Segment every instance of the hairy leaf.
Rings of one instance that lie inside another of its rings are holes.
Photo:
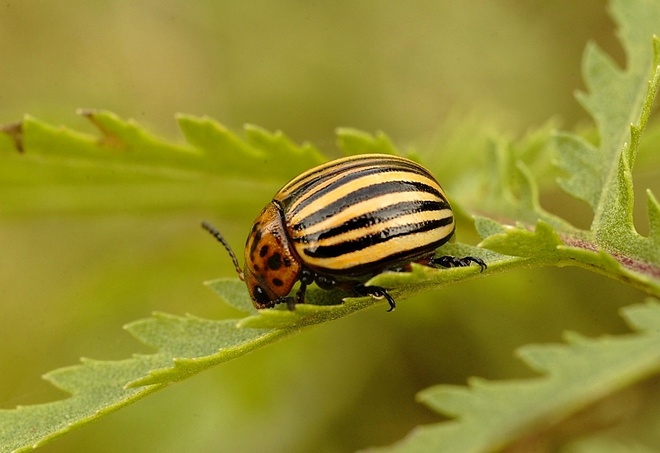
[[[554,139],[558,164],[565,174],[560,184],[568,193],[589,203],[595,214],[590,230],[583,231],[544,209],[540,203],[536,169],[547,178],[549,129],[548,125],[516,145],[502,139],[492,140],[487,151],[488,163],[475,174],[457,175],[460,165],[452,166],[452,183],[463,190],[456,197],[466,205],[455,204],[457,213],[480,212],[475,225],[489,251],[459,243],[446,244],[438,253],[479,256],[488,262],[488,272],[481,274],[477,266],[443,270],[414,265],[411,272],[384,272],[367,283],[387,287],[398,303],[415,294],[465,280],[525,266],[576,265],[628,282],[652,293],[660,294],[660,206],[649,190],[647,200],[650,236],[639,236],[632,222],[632,170],[660,79],[657,63],[660,43],[655,39],[655,62],[651,61],[651,34],[659,32],[660,8],[654,0],[615,1],[612,8],[628,57],[627,70],[621,70],[593,44],[586,52],[584,70],[588,92],[578,98],[594,119],[601,139],[596,144],[575,133],[560,133]],[[43,214],[53,212],[107,212],[121,199],[125,210],[172,209],[263,203],[287,180],[326,158],[311,144],[297,145],[281,133],[273,133],[248,125],[242,138],[210,118],[181,115],[178,123],[186,141],[172,144],[109,112],[83,111],[100,133],[95,135],[50,125],[29,116],[3,128],[0,137],[0,212],[4,215]],[[213,320],[160,314],[125,326],[133,336],[157,350],[152,354],[141,354],[119,362],[84,359],[81,364],[48,373],[45,378],[72,396],[61,401],[0,411],[0,446],[8,450],[32,448],[186,377],[313,326],[374,306],[385,309],[384,301],[310,288],[306,304],[291,312],[284,307],[255,311],[242,283],[235,278],[209,281],[210,288],[247,317],[241,319]],[[436,411],[459,418],[451,422],[419,429],[395,449],[407,450],[446,446],[452,451],[478,451],[501,447],[563,419],[595,401],[658,371],[658,303],[627,308],[626,317],[638,332],[621,338],[586,339],[576,334],[567,335],[567,346],[528,346],[520,353],[528,364],[546,376],[535,380],[497,383],[474,379],[467,388],[440,385],[421,393],[420,399]],[[351,129],[337,131],[339,148],[346,154],[367,152],[400,153],[384,132],[372,135]],[[438,158],[407,152],[428,165],[435,174],[444,170]]]
[[[323,156],[311,145],[297,146],[281,133],[271,133],[253,126],[246,126],[244,138],[238,137],[213,120],[180,115],[179,123],[187,142],[183,144],[171,144],[152,135],[132,121],[125,121],[110,112],[82,112],[102,133],[98,137],[47,124],[27,116],[19,127],[11,125],[4,128],[8,140],[0,148],[0,154],[10,165],[0,167],[0,172],[21,171],[26,175],[39,163],[53,169],[45,178],[32,175],[11,186],[3,207],[5,213],[45,212],[61,210],[65,207],[40,198],[36,192],[47,183],[51,189],[69,193],[64,202],[69,209],[105,211],[123,197],[126,203],[142,210],[151,203],[173,207],[200,194],[200,183],[232,184],[231,197],[238,200],[255,197],[254,187],[264,186],[273,191],[292,176],[321,162]],[[249,315],[241,320],[207,320],[192,316],[182,317],[159,313],[150,318],[132,322],[125,327],[138,340],[156,349],[154,354],[140,354],[122,361],[100,361],[83,359],[82,364],[47,373],[45,378],[72,396],[61,401],[0,411],[0,446],[10,450],[35,447],[177,381],[297,332],[304,327],[340,318],[374,305],[383,306],[386,302],[367,297],[355,298],[340,291],[309,290],[306,303],[292,312],[283,307],[256,312],[243,283],[235,279],[218,279],[207,284],[231,306]],[[374,282],[396,288],[392,293],[399,302],[416,293],[480,275],[478,266],[444,271],[415,266],[411,273],[387,273],[376,277]],[[346,153],[367,151],[388,153],[397,152],[392,143],[382,134],[375,137],[365,133],[345,130],[339,132],[339,140]],[[494,270],[516,260],[461,244],[448,244],[442,252],[489,256]],[[173,191],[154,198],[164,187]],[[200,196],[198,203],[210,202],[211,197]],[[249,190],[240,190],[241,179]]]
[[[646,303],[627,307],[622,311],[626,320],[636,333],[627,335],[589,339],[575,333],[565,334],[566,345],[528,345],[519,350],[519,355],[528,365],[543,376],[535,379],[503,381],[488,381],[476,378],[470,379],[468,387],[440,385],[419,392],[418,399],[432,409],[455,420],[417,428],[398,444],[374,451],[404,452],[451,451],[456,453],[467,452],[496,451],[518,440],[549,432],[554,426],[593,403],[660,371],[660,303],[651,299]],[[619,408],[626,416],[627,406]]]
[[[156,137],[131,120],[126,121],[107,111],[81,111],[81,115],[89,119],[102,134],[96,136],[48,124],[27,115],[21,122],[0,128],[6,139],[0,142],[0,156],[4,162],[0,169],[0,179],[3,189],[0,193],[0,213],[4,215],[39,214],[54,212],[109,212],[121,204],[122,210],[187,209],[194,207],[216,207],[220,203],[254,204],[256,198],[268,199],[286,180],[326,160],[312,145],[297,146],[280,132],[272,133],[253,126],[246,126],[246,139],[240,138],[213,120],[185,115],[179,115],[179,125],[187,141],[182,144],[174,144]],[[217,197],[219,193],[232,193],[232,198]],[[43,196],[45,186],[50,196]]]
[[[623,71],[595,45],[589,45],[585,55],[583,70],[588,93],[579,93],[578,99],[595,120],[600,139],[597,145],[574,133],[564,132],[557,134],[554,141],[558,165],[566,173],[559,183],[570,194],[587,202],[595,212],[590,230],[580,230],[544,210],[540,205],[534,180],[527,168],[506,143],[495,146],[489,195],[482,200],[483,211],[496,218],[515,219],[516,226],[495,232],[483,229],[484,221],[476,224],[484,240],[481,245],[504,254],[523,257],[534,263],[566,265],[574,264],[633,284],[652,294],[660,294],[660,237],[658,227],[658,204],[651,192],[647,192],[647,212],[651,229],[649,236],[645,237],[637,233],[633,221],[633,190],[632,167],[640,145],[640,137],[647,123],[660,81],[659,52],[660,44],[654,33],[660,33],[660,3],[646,0],[625,1],[617,0],[611,2],[612,15],[619,25],[621,40],[628,57],[627,68]],[[548,236],[547,225],[555,229],[552,240]],[[522,239],[528,246],[523,247],[517,242]],[[536,235],[528,232],[535,229]]]

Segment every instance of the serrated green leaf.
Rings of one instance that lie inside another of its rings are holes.
[[[116,171],[120,170],[118,177],[123,173],[163,177],[170,179],[185,178],[186,169],[200,170],[199,159],[200,154],[189,147],[173,145],[157,138],[140,127],[132,120],[124,121],[114,114],[106,111],[82,111],[82,115],[87,118],[98,128],[102,135],[98,137],[80,133],[67,128],[52,126],[27,115],[22,122],[23,132],[22,136],[24,157],[28,159],[39,158],[58,164],[69,165],[75,167],[88,167],[101,168],[105,165],[111,166]]]
[[[84,359],[82,365],[61,369],[47,374],[43,377],[64,390],[75,389],[75,393],[70,398],[50,403],[19,407],[14,410],[0,410],[0,445],[3,451],[26,451],[39,446],[75,428],[85,424],[103,415],[118,409],[156,390],[157,386],[145,387],[138,389],[124,389],[124,384],[145,375],[150,369],[162,366],[167,362],[162,357],[156,355],[148,357],[138,357],[111,364]]]
[[[368,153],[395,154],[401,154],[397,149],[388,136],[383,132],[378,132],[374,135],[352,128],[340,128],[336,129],[338,147],[343,151],[345,155],[352,155]]]
[[[280,132],[272,134],[253,126],[246,126],[246,138],[241,138],[211,119],[180,115],[179,124],[187,142],[182,144],[174,144],[153,135],[132,120],[124,120],[112,113],[104,111],[82,111],[82,115],[98,128],[100,135],[96,136],[49,124],[27,115],[21,122],[0,128],[8,139],[0,150],[0,180],[4,190],[0,192],[0,214],[15,214],[77,211],[82,212],[104,212],[116,210],[163,210],[215,207],[222,203],[236,203],[244,206],[261,198],[264,205],[279,186],[302,171],[323,162],[326,158],[311,145],[297,146]],[[218,197],[217,193],[232,193],[231,202]]]
[[[145,375],[124,383],[128,387],[138,387],[172,382],[184,379],[209,367],[245,354],[260,346],[271,343],[291,332],[283,330],[279,331],[271,329],[245,329],[237,327],[237,320],[207,320],[190,316],[185,318],[164,314],[155,314],[154,317],[130,323],[125,327],[129,332],[141,341],[159,349],[161,355],[170,356],[170,362],[167,367],[153,368]]]
[[[559,163],[569,174],[572,181],[566,189],[575,195],[588,201],[595,213],[592,229],[598,244],[613,251],[633,254],[653,262],[660,261],[660,253],[646,245],[633,226],[632,209],[633,204],[631,168],[639,145],[639,137],[646,125],[657,89],[660,73],[652,62],[658,58],[649,50],[653,35],[660,32],[660,4],[640,0],[634,8],[629,2],[613,1],[611,5],[614,16],[619,20],[622,43],[628,55],[628,65],[625,71],[621,70],[594,45],[588,47],[583,70],[588,91],[577,96],[585,108],[594,118],[598,127],[600,142],[598,147],[588,146],[583,142],[578,146],[561,146],[564,142],[557,144]],[[568,161],[577,157],[586,165],[576,166]]]
[[[656,19],[649,13],[638,30],[638,7],[657,8],[655,3],[637,1],[626,19],[621,0],[614,7],[621,22],[630,68],[624,75],[597,47],[587,51],[585,71],[590,94],[579,98],[593,114],[599,129],[609,128],[597,146],[568,134],[556,142],[567,149],[563,165],[573,183],[569,190],[596,206],[616,207],[596,219],[593,237],[541,209],[532,169],[542,167],[536,160],[546,148],[538,140],[516,145],[494,140],[489,167],[494,190],[481,197],[485,213],[498,212],[497,218],[517,224],[515,229],[481,217],[476,226],[495,251],[487,251],[462,244],[448,244],[440,253],[476,255],[489,261],[489,274],[524,265],[574,262],[636,282],[645,290],[658,291],[656,255],[660,217],[657,201],[649,192],[648,200],[651,235],[647,242],[634,236],[631,219],[632,181],[630,173],[659,79],[657,71],[645,98],[638,82],[647,80],[637,72],[646,64],[641,45],[645,27]],[[120,200],[139,209],[213,206],[218,197],[209,194],[209,188],[231,194],[237,204],[254,197],[255,190],[272,191],[290,178],[326,159],[311,145],[297,146],[280,132],[272,133],[247,125],[243,139],[211,119],[180,115],[179,123],[187,142],[174,145],[149,133],[132,121],[125,121],[108,112],[84,112],[101,131],[100,136],[54,127],[27,116],[21,124],[6,127],[0,150],[2,181],[12,188],[0,195],[3,212],[62,210],[41,195],[31,198],[30,189],[46,182],[67,193],[66,203],[77,208],[103,210]],[[307,304],[290,313],[285,307],[259,312],[253,309],[242,282],[236,280],[212,281],[209,286],[235,308],[251,315],[240,320],[215,321],[162,314],[129,324],[126,329],[143,342],[159,349],[157,353],[109,363],[84,359],[83,364],[49,373],[46,378],[73,397],[49,404],[0,411],[0,441],[13,448],[29,448],[119,408],[173,382],[297,332],[304,327],[336,319],[375,305],[385,309],[385,302],[310,288]],[[536,399],[540,403],[530,409],[563,416],[604,392],[640,378],[643,370],[632,346],[610,348],[610,340],[587,340],[577,336],[568,336],[569,346],[528,348],[522,353],[529,364],[568,384],[554,406],[538,399],[543,392],[536,382],[498,385],[481,380],[471,380],[472,390],[453,387],[437,388],[424,396],[430,406],[455,415],[508,404],[510,398],[521,398],[524,408]],[[476,266],[441,271],[413,264],[411,272],[379,274],[368,283],[388,287],[398,303],[412,295],[459,281],[483,276]],[[481,442],[489,447],[505,443],[519,432],[514,428],[534,422],[528,413],[507,415],[506,408],[487,423],[457,439],[452,451]],[[338,131],[339,146],[347,155],[363,152],[399,153],[385,133],[370,134],[344,129]],[[23,169],[37,161],[69,170],[47,173],[45,179]],[[598,248],[615,236],[620,240],[610,248],[635,254],[633,261]],[[578,371],[593,379],[585,397],[575,393]],[[631,85],[615,89],[617,102],[606,108],[601,94],[619,83]],[[656,329],[657,316],[641,310],[645,331]],[[447,430],[459,435],[466,420],[443,425]],[[561,372],[588,352],[592,354],[578,367]],[[640,120],[624,134],[625,118]],[[615,379],[627,368],[629,381]],[[607,354],[597,355],[598,347],[608,346]],[[632,336],[636,345],[647,333]],[[471,185],[482,187],[483,177]],[[620,140],[630,136],[630,147]],[[432,434],[431,445],[441,439]],[[619,158],[604,161],[602,155]]]
[[[82,364],[53,371],[43,376],[54,385],[71,394],[69,398],[51,403],[19,407],[14,410],[0,410],[0,447],[5,451],[20,451],[38,446],[74,428],[78,427],[162,388],[164,384],[183,379],[215,364],[226,361],[246,353],[261,345],[271,342],[290,332],[260,329],[238,328],[236,320],[206,320],[191,316],[181,317],[164,314],[155,314],[152,318],[136,321],[127,325],[126,329],[143,343],[159,348],[157,353],[149,355],[141,354],[129,359],[118,361],[102,361],[83,359]]]
[[[12,410],[0,410],[0,446],[20,450],[39,445],[162,388],[167,384],[189,377],[219,363],[232,359],[297,332],[304,327],[340,318],[372,306],[381,305],[384,311],[386,303],[369,297],[349,298],[343,303],[337,304],[347,293],[323,291],[317,288],[310,288],[306,297],[308,304],[298,306],[294,312],[282,307],[255,312],[243,283],[236,279],[223,279],[210,282],[209,287],[239,310],[254,314],[240,320],[208,320],[192,316],[182,317],[159,313],[150,318],[136,321],[127,325],[125,329],[142,342],[159,350],[151,355],[142,354],[123,361],[96,361],[85,359],[81,365],[66,368],[49,373],[46,378],[63,390],[72,393],[70,398],[52,403],[23,407]],[[403,288],[392,292],[399,303],[418,292],[480,275],[478,266],[441,270],[415,265],[412,272],[380,274],[373,281],[378,285],[394,284]],[[468,253],[479,250],[460,244],[450,244],[445,251]],[[495,267],[506,265],[511,259],[489,252]]]
[[[419,400],[432,409],[456,420],[416,428],[400,443],[376,451],[424,452],[429,451],[475,452],[496,451],[520,438],[544,431],[596,401],[660,371],[660,303],[651,300],[646,303],[624,308],[623,315],[632,327],[638,331],[634,334],[590,339],[574,333],[566,334],[566,345],[530,345],[519,349],[519,355],[529,366],[543,374],[540,378],[511,381],[488,381],[481,379],[470,379],[468,387],[441,385],[424,390],[418,396]]]
[[[590,231],[579,230],[541,208],[534,179],[526,164],[516,159],[510,145],[505,142],[496,143],[491,158],[491,175],[488,191],[482,202],[483,211],[495,217],[516,223],[516,227],[498,230],[481,222],[482,246],[491,247],[500,253],[528,258],[530,262],[561,265],[574,264],[633,284],[653,294],[660,294],[660,241],[655,200],[651,194],[647,201],[650,230],[649,238],[638,235],[633,222],[633,187],[632,170],[642,134],[648,121],[660,81],[660,69],[657,65],[659,44],[653,33],[660,32],[660,3],[643,0],[628,1],[616,0],[611,3],[613,17],[620,27],[622,44],[628,56],[627,68],[623,71],[601,50],[594,44],[589,45],[585,53],[583,70],[587,92],[578,94],[578,99],[595,120],[600,140],[595,144],[574,133],[558,133],[554,138],[558,166],[566,173],[559,181],[562,188],[572,195],[587,202],[595,212]],[[542,222],[555,229],[555,241],[545,242],[528,232]],[[586,253],[578,252],[575,248],[584,249]]]
[[[203,149],[207,151],[214,172],[225,173],[229,171],[244,174],[249,174],[251,170],[259,170],[263,165],[264,155],[248,143],[242,140],[222,125],[208,117],[199,118],[188,115],[178,115],[178,124],[184,136],[189,143],[198,149]]]
[[[253,314],[257,312],[246,289],[245,283],[237,279],[222,278],[206,282],[204,283],[212,290],[227,304],[244,313]]]
[[[563,245],[563,243],[554,229],[549,224],[539,220],[534,231],[530,231],[526,229],[510,227],[506,229],[500,234],[491,235],[482,241],[481,245],[486,248],[503,253],[508,253],[515,256],[530,257],[539,262],[554,262],[559,260],[558,246]]]
[[[481,189],[478,195],[472,195],[479,198],[470,202],[477,209],[483,212],[496,214],[502,222],[516,222],[534,225],[539,219],[558,229],[566,231],[574,231],[573,227],[567,222],[543,209],[540,204],[538,187],[535,179],[530,169],[530,165],[538,167],[539,163],[531,160],[546,155],[538,150],[542,146],[537,142],[538,138],[528,138],[521,143],[517,145],[502,139],[491,142],[488,148],[487,172],[482,180],[486,187]]]
[[[279,131],[272,133],[262,128],[252,125],[247,125],[245,128],[246,139],[250,143],[257,149],[268,150],[264,167],[262,171],[269,172],[270,168],[279,168],[275,163],[285,161],[289,162],[284,173],[273,173],[272,176],[277,176],[284,179],[292,177],[326,161],[327,159],[316,147],[309,143],[306,143],[301,146],[294,144],[283,132]]]
[[[650,190],[647,193],[647,210],[649,214],[649,223],[650,227],[649,238],[652,247],[656,248],[660,248],[660,205]]]
[[[486,217],[476,216],[475,221],[475,227],[480,236],[484,238],[494,235],[506,233],[507,230],[506,225]]]
[[[560,159],[557,166],[567,171],[570,169],[580,169],[580,171],[571,172],[569,176],[559,179],[559,183],[565,191],[586,202],[593,207],[597,206],[600,197],[602,192],[602,185],[597,185],[601,177],[601,169],[594,163],[599,162],[598,153],[598,149],[593,145],[582,138],[573,134],[567,133],[558,133],[555,139],[555,145],[559,151]]]

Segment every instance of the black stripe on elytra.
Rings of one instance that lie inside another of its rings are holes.
[[[328,178],[336,176],[339,172],[327,175],[321,175],[309,184],[300,188],[305,192],[299,192],[300,203],[288,214],[295,215],[301,210],[319,198],[343,186],[363,177],[375,174],[397,171],[409,171],[406,169],[398,168],[390,165],[383,167],[379,165],[374,165],[373,162],[366,162],[362,164],[365,168],[355,171],[351,171],[362,166],[352,166],[349,168],[342,168],[341,171],[345,173],[336,180],[319,190],[308,195],[307,192],[313,190],[315,186],[324,183]]]
[[[450,217],[438,220],[421,222],[397,226],[384,229],[374,234],[367,235],[351,240],[328,246],[320,246],[313,248],[305,248],[304,254],[312,258],[319,258],[323,259],[334,258],[341,256],[345,254],[361,250],[380,243],[386,242],[397,237],[412,235],[437,229],[452,223],[454,217]]]
[[[304,198],[309,191],[342,173],[347,173],[345,177],[341,178],[306,198],[301,202],[308,204],[327,192],[362,176],[381,172],[406,171],[421,175],[434,181],[433,176],[425,169],[414,162],[402,161],[391,159],[365,157],[364,159],[357,159],[353,161],[342,162],[322,168],[307,175],[304,180],[292,181],[280,191],[290,191],[289,195],[281,200],[284,207],[288,206],[299,198]],[[292,192],[291,186],[297,186]],[[298,206],[296,212],[303,208]],[[365,169],[360,171],[361,167]]]
[[[444,201],[444,198],[440,192],[432,186],[416,181],[401,181],[387,181],[362,187],[326,205],[292,225],[294,230],[299,231],[322,220],[335,215],[350,206],[376,197],[394,193],[401,193],[408,192],[412,193],[419,192],[429,193]],[[302,202],[294,211],[286,214],[289,218],[299,212],[301,208],[313,202],[313,198],[319,198],[311,196]]]
[[[283,200],[285,205],[304,195],[315,187],[343,172],[347,172],[364,167],[369,167],[382,166],[385,162],[380,162],[372,158],[364,158],[343,162],[331,163],[315,170],[308,174],[302,179],[294,179],[280,190],[284,192],[290,192],[286,200]]]
[[[440,211],[450,208],[448,204],[440,201],[420,200],[413,200],[399,202],[376,210],[367,212],[352,218],[340,225],[316,232],[294,239],[297,242],[310,242],[330,238],[347,232],[361,229],[379,223],[385,222],[395,218],[404,216],[409,214],[436,211]],[[295,226],[303,225],[303,230],[317,223],[323,219],[318,216],[309,216],[305,224],[299,224]]]
[[[352,159],[344,161],[334,161],[321,166],[307,174],[304,179],[312,181],[326,179],[341,172],[356,168],[375,166],[382,166],[396,167],[404,169],[408,169],[432,178],[432,175],[422,167],[414,162],[395,158],[381,157],[374,157],[370,155],[361,155]],[[295,179],[285,187],[296,184],[303,181],[303,179],[297,180]]]
[[[380,258],[375,262],[369,262],[346,268],[340,269],[336,269],[319,267],[318,270],[323,271],[337,275],[354,276],[352,277],[364,276],[368,274],[376,274],[388,269],[392,269],[403,263],[408,263],[429,255],[434,253],[435,250],[450,240],[454,233],[453,230],[450,234],[434,242],[424,244],[414,248],[401,251]]]

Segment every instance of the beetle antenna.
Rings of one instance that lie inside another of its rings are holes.
[[[209,223],[205,221],[201,222],[201,226],[213,236],[222,244],[229,254],[241,281],[245,279],[243,270],[241,269],[238,261],[236,256],[231,248],[229,244],[217,229]]]

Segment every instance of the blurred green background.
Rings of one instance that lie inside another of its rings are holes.
[[[20,0],[0,4],[0,124],[19,119],[24,113],[91,132],[93,127],[74,113],[77,108],[103,108],[134,119],[168,139],[181,140],[173,116],[178,112],[212,116],[237,132],[245,122],[284,131],[297,142],[308,140],[333,154],[336,126],[385,131],[402,148],[447,134],[463,117],[480,129],[519,135],[555,116],[569,129],[589,121],[572,94],[581,87],[580,62],[585,43],[593,39],[620,63],[625,61],[603,1],[479,1],[339,2],[113,1]],[[415,393],[435,383],[463,384],[470,375],[498,378],[533,376],[514,356],[515,347],[531,342],[559,341],[563,330],[574,329],[589,335],[626,331],[616,308],[643,299],[638,292],[587,272],[571,268],[524,271],[481,279],[401,303],[393,315],[378,309],[318,327],[189,379],[55,441],[43,451],[346,451],[394,442],[418,424],[436,421],[438,417],[414,401]],[[80,356],[117,360],[147,350],[120,327],[155,310],[215,318],[236,315],[200,283],[233,271],[221,248],[198,227],[202,218],[220,225],[232,244],[239,249],[255,215],[269,199],[261,198],[238,212],[227,202],[218,211],[199,207],[134,211],[119,202],[112,212],[28,212],[0,217],[0,406],[5,408],[48,401],[66,396],[39,378],[50,369],[77,363]],[[548,192],[548,208],[588,226],[588,211],[579,203],[568,203]],[[39,188],[45,200],[60,194],[57,189]]]

